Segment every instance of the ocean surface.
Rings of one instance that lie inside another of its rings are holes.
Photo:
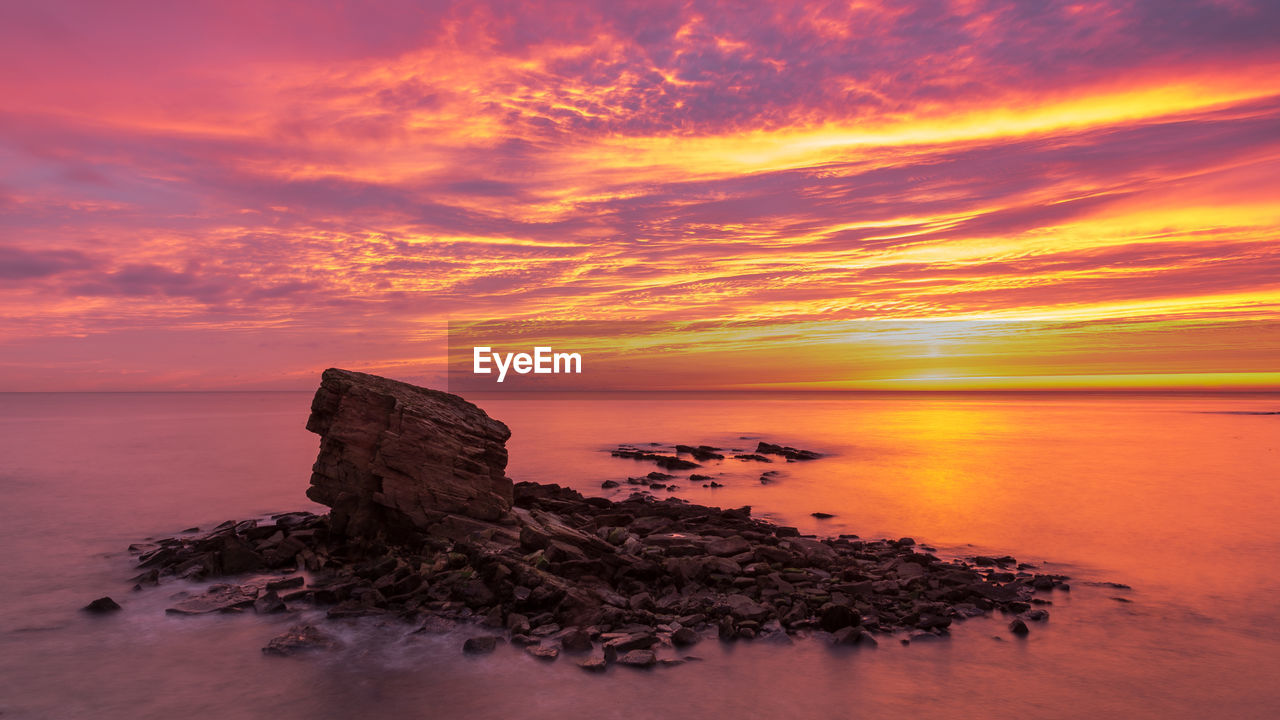
[[[462,656],[465,632],[405,637],[405,626],[356,621],[340,630],[347,646],[334,654],[284,659],[263,656],[259,648],[298,618],[254,615],[177,617],[162,612],[185,582],[130,592],[130,542],[271,512],[317,508],[303,497],[319,439],[304,430],[310,393],[0,394],[0,718],[628,718],[1280,718],[1280,414],[1278,395],[894,394],[661,394],[477,396],[471,399],[511,427],[509,476],[517,480],[556,482],[601,495],[601,481],[643,474],[654,468],[607,454],[618,443],[682,443],[753,449],[758,438],[828,453],[821,461],[773,465],[783,473],[771,484],[759,483],[761,467],[736,461],[706,468],[725,488],[682,482],[677,497],[724,507],[751,505],[757,515],[816,533],[916,538],[944,555],[1006,554],[1073,577],[1071,591],[1050,594],[1051,619],[1023,639],[1012,637],[1000,616],[960,622],[947,641],[906,646],[885,637],[876,649],[831,649],[816,641],[733,643],[706,639],[692,650],[704,661],[652,671],[613,668],[602,676],[586,674],[567,658],[550,665],[506,647],[486,657]],[[103,594],[118,599],[124,611],[93,617],[78,609]]]

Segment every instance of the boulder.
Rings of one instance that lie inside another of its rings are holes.
[[[512,481],[506,477],[508,427],[457,396],[367,374],[335,369],[326,370],[312,403],[307,429],[321,436],[320,450],[314,465],[307,497],[331,508],[331,531],[338,536],[372,539],[381,536],[396,539],[418,536],[448,513],[491,522],[505,516],[512,504]]]

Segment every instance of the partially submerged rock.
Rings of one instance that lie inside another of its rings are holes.
[[[167,614],[193,615],[242,610],[253,606],[258,596],[258,591],[253,588],[227,584],[212,585],[204,594],[184,598],[174,605],[166,609]]]
[[[292,656],[300,653],[334,649],[339,646],[337,640],[312,625],[306,624],[300,624],[291,627],[288,631],[270,640],[268,644],[261,649],[264,654],[280,656]]]
[[[118,603],[108,596],[105,596],[94,600],[87,604],[83,609],[84,611],[96,614],[103,614],[118,611],[122,609]]]

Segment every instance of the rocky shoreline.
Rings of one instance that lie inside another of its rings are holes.
[[[142,572],[134,580],[136,589],[173,580],[229,579],[197,595],[178,594],[166,612],[177,614],[232,612],[324,614],[328,622],[363,617],[397,619],[408,632],[432,632],[469,622],[485,629],[459,650],[482,654],[507,641],[546,661],[574,653],[585,670],[602,670],[613,664],[641,667],[682,661],[670,654],[712,637],[727,641],[807,635],[838,645],[873,647],[888,636],[912,643],[945,637],[954,621],[995,613],[1007,614],[1013,634],[1027,634],[1028,624],[1048,620],[1046,593],[1070,589],[1065,576],[1041,572],[1008,556],[945,560],[909,539],[867,540],[852,535],[821,539],[752,517],[750,508],[722,509],[637,492],[618,502],[558,486],[511,482],[505,475],[507,428],[460,398],[362,374],[329,370],[316,397],[308,426],[323,438],[308,496],[333,508],[329,514],[287,513],[131,546]],[[319,623],[295,625],[262,648],[273,656],[336,647],[339,641]],[[818,459],[819,453],[761,442],[759,452],[797,462]],[[709,445],[681,445],[677,451],[705,461],[719,453]],[[667,456],[627,456],[674,469]]]

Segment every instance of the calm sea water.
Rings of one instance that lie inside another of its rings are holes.
[[[475,397],[476,402],[512,428],[510,475],[517,480],[556,482],[600,494],[599,483],[652,469],[602,452],[619,443],[687,443],[752,448],[757,437],[832,454],[821,461],[773,466],[784,474],[767,486],[742,462],[709,468],[726,486],[715,490],[684,482],[680,497],[723,506],[752,505],[757,514],[813,532],[914,537],[946,554],[1007,553],[1075,577],[1071,593],[1054,592],[1051,620],[1023,641],[1010,636],[999,618],[963,622],[945,643],[835,652],[811,640],[784,644],[702,642],[695,650],[706,661],[650,673],[615,668],[603,676],[588,675],[566,660],[548,665],[506,648],[488,657],[463,657],[460,634],[406,638],[398,625],[354,624],[344,630],[346,649],[321,658],[264,658],[258,649],[297,618],[241,616],[169,617],[162,612],[178,583],[133,594],[126,546],[145,537],[276,511],[315,508],[303,497],[318,439],[304,431],[310,394],[0,394],[0,718],[293,718],[412,717],[627,718],[1072,717],[1275,718],[1280,706],[1280,416],[1249,413],[1280,410],[1280,395],[626,395]],[[110,617],[88,617],[77,608],[108,593],[126,608]],[[1126,582],[1128,591],[1086,584],[1103,581]],[[836,513],[832,520],[814,520],[813,511]]]

